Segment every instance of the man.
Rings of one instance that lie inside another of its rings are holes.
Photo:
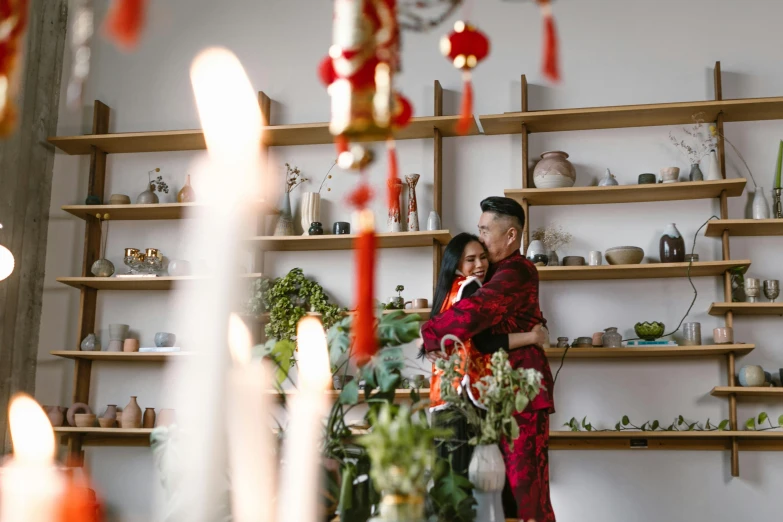
[[[481,202],[482,214],[479,223],[479,237],[487,250],[491,265],[487,282],[472,296],[461,300],[452,307],[424,324],[421,334],[426,352],[440,351],[441,339],[447,334],[452,334],[461,339],[468,339],[489,328],[494,335],[531,330],[537,324],[546,324],[538,304],[538,270],[520,252],[525,216],[521,205],[509,198],[491,197]],[[507,472],[508,483],[516,503],[516,513],[506,511],[507,517],[546,522],[555,522],[549,494],[548,449],[549,414],[554,411],[552,374],[544,351],[534,345],[508,352],[513,368],[532,368],[542,373],[544,388],[522,413],[515,414],[520,430],[520,436],[514,443],[514,450],[510,452],[505,442],[502,446]]]

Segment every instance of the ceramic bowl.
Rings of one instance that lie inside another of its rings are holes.
[[[657,180],[657,178],[655,174],[649,173],[643,173],[638,176],[638,184],[656,184]]]
[[[759,387],[764,385],[765,379],[765,373],[762,367],[757,365],[741,366],[738,376],[738,381],[741,386],[746,387]]]
[[[611,248],[605,251],[604,256],[607,262],[611,265],[640,264],[644,257],[644,250],[638,247],[632,246],[621,246]]]
[[[117,420],[112,418],[98,418],[98,422],[101,428],[113,428],[116,426]]]
[[[713,329],[714,344],[729,344],[733,343],[734,339],[733,332],[733,328],[729,327],[721,327]]]
[[[634,327],[635,332],[638,337],[644,340],[651,341],[655,340],[663,336],[665,329],[665,324],[656,321],[651,322],[636,323]]]
[[[679,179],[680,168],[676,167],[668,167],[660,169],[661,183],[670,183],[677,182]]]
[[[176,335],[172,333],[162,332],[157,332],[154,339],[156,347],[174,347],[176,340]]]
[[[567,256],[563,258],[563,266],[581,266],[585,265],[585,258],[581,256]]]
[[[97,416],[95,414],[87,413],[74,414],[75,421],[76,427],[87,428],[94,427],[95,425]]]
[[[578,337],[575,341],[572,346],[575,347],[592,347],[592,338],[590,337]]]
[[[109,204],[114,205],[127,205],[131,203],[130,197],[128,195],[120,194],[112,194],[110,197]]]

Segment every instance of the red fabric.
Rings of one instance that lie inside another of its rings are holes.
[[[105,30],[110,37],[118,46],[127,50],[133,49],[137,45],[144,23],[146,7],[146,0],[114,0],[107,16],[105,23]]]
[[[550,499],[548,446],[549,436],[549,415],[544,411],[514,414],[520,429],[520,435],[514,442],[514,448],[511,452],[505,440],[501,445],[507,472],[507,479],[515,500],[517,509],[516,518],[522,521],[555,522],[555,516]],[[506,513],[506,517],[511,517],[511,513]]]
[[[432,318],[423,325],[421,332],[425,350],[429,352],[440,350],[440,340],[447,334],[452,334],[464,341],[487,329],[495,334],[529,332],[537,324],[547,324],[539,307],[539,283],[538,272],[532,263],[517,252],[490,267],[488,280],[473,296],[461,300],[450,309]],[[543,388],[528,406],[526,412],[541,410],[553,412],[554,407],[552,374],[544,351],[536,345],[509,351],[509,360],[514,368],[532,368],[542,373]]]
[[[28,16],[28,0],[0,0],[0,20],[6,21],[16,16],[16,21],[10,30],[6,39],[0,41],[0,77],[5,77],[9,85],[4,94],[4,109],[0,114],[0,137],[9,136],[14,130],[16,125],[18,112],[14,104],[14,85],[24,47],[24,37]]]
[[[473,94],[471,78],[468,73],[465,78],[463,91],[461,112],[457,127],[457,133],[465,136],[470,128],[470,124],[472,119],[473,105]]]

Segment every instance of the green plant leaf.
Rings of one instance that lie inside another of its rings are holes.
[[[615,426],[615,430],[617,431],[621,431],[621,427],[619,421]]]
[[[623,426],[627,426],[630,424],[630,420],[628,416],[626,415],[625,414],[622,418],[622,424]]]
[[[654,420],[652,424],[651,428],[653,431],[658,429],[660,425],[659,421],[658,420]]]
[[[515,408],[517,412],[522,412],[526,408],[529,403],[529,400],[527,396],[521,393],[516,395],[515,402]]]
[[[719,423],[718,428],[719,430],[724,431],[726,430],[729,424],[729,420],[727,419],[725,419]]]
[[[358,403],[359,397],[359,387],[358,383],[355,379],[344,384],[343,388],[340,393],[339,398],[339,403],[346,405],[353,405]]]
[[[778,425],[779,427],[783,427],[783,415],[781,415],[778,419]]]
[[[755,417],[751,417],[753,418],[749,418],[745,423],[745,426],[747,430],[755,430],[756,428],[756,421]]]
[[[682,426],[685,422],[684,418],[681,414],[678,418],[677,423],[678,426]]]
[[[768,418],[768,414],[765,412],[761,412],[758,416],[758,424],[760,425],[766,422]]]

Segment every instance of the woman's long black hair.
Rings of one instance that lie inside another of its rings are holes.
[[[457,274],[458,266],[465,248],[470,243],[475,241],[479,243],[479,238],[472,234],[463,232],[453,237],[447,245],[444,251],[438,279],[434,294],[431,315],[435,316],[439,314],[444,302],[451,291],[454,280]]]

